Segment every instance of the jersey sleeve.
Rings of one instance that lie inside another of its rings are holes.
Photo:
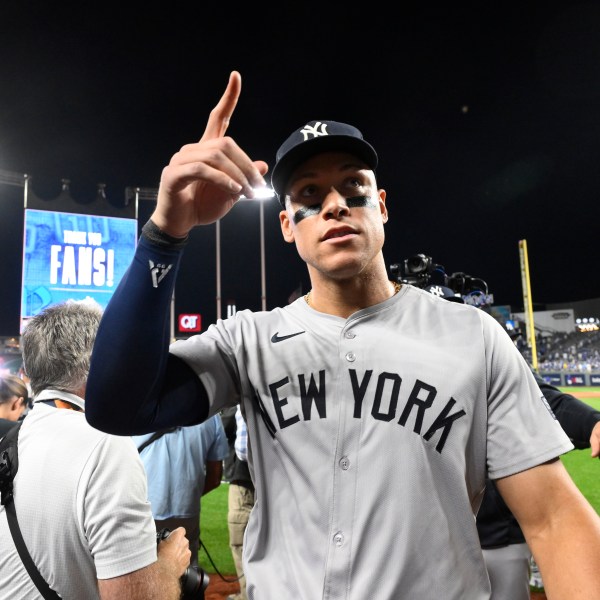
[[[600,412],[568,393],[563,392],[558,388],[548,383],[534,371],[534,376],[537,382],[549,403],[559,422],[577,449],[590,448],[590,438],[594,427],[600,420]]]
[[[193,371],[182,361],[169,353],[170,317],[170,304],[183,249],[178,247],[162,247],[141,236],[132,263],[121,280],[105,311],[95,340],[86,392],[86,418],[92,426],[106,432],[122,435],[144,434],[173,425],[191,425],[205,420],[208,411],[204,389]]]
[[[129,573],[152,564],[157,558],[156,530],[148,498],[146,476],[143,465],[131,438],[114,436],[104,436],[89,459],[82,474],[78,492],[77,506],[81,508],[80,518],[90,551],[93,557],[98,579],[108,579]]]
[[[479,310],[486,339],[486,365],[488,393],[488,414],[487,459],[489,476],[493,479],[514,474],[545,462],[573,449],[573,445],[562,428],[535,379],[529,366],[500,324],[491,316]]]

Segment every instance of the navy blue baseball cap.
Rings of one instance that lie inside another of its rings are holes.
[[[370,169],[375,170],[378,163],[378,157],[376,152],[370,144],[364,140],[362,133],[355,126],[335,121],[310,121],[294,131],[284,142],[277,151],[275,164],[271,178],[272,186],[278,196],[280,203],[284,205],[284,191],[288,181],[294,170],[303,162],[315,154],[331,151],[347,152],[360,158]]]
[[[456,293],[449,287],[437,284],[431,284],[424,287],[423,289],[433,295],[438,296],[445,299],[450,301],[465,304],[464,300],[461,295]]]

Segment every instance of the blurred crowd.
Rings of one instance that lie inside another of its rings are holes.
[[[600,331],[584,332],[577,332],[566,333],[562,332],[536,336],[536,348],[538,356],[538,371],[543,372],[566,371],[585,373],[600,371]],[[519,339],[517,345],[524,356],[531,364],[532,360],[531,351],[524,339]]]

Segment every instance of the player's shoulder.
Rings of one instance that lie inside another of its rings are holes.
[[[288,320],[297,318],[302,312],[302,308],[300,303],[304,303],[304,299],[298,299],[290,304],[265,311],[253,311],[249,309],[244,309],[237,312],[223,321],[228,327],[233,327],[246,326],[250,324],[254,327],[263,326]]]
[[[406,285],[404,306],[411,306],[415,310],[421,311],[424,305],[427,311],[437,315],[443,319],[451,319],[464,324],[468,323],[477,324],[483,329],[494,328],[503,328],[496,319],[488,312],[473,305],[458,301],[449,300],[442,296],[435,295],[423,289],[410,285]]]

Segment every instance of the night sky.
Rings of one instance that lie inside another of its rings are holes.
[[[384,253],[388,266],[423,252],[451,273],[460,272],[485,280],[497,304],[510,304],[517,312],[523,305],[518,243],[527,240],[533,307],[600,297],[598,237],[600,174],[600,2],[561,2],[443,3],[440,9],[418,2],[385,9],[372,2],[359,7],[329,7],[324,3],[242,7],[221,3],[162,3],[159,10],[144,4],[137,15],[108,6],[99,11],[83,3],[11,3],[0,10],[0,172],[27,173],[37,196],[51,199],[59,194],[63,177],[69,179],[72,196],[84,203],[95,196],[97,184],[104,183],[110,203],[124,203],[125,187],[157,188],[162,166],[180,146],[200,138],[210,111],[221,95],[233,68],[242,74],[242,94],[228,132],[251,157],[273,164],[277,147],[294,129],[313,119],[341,120],[356,125],[379,152],[378,183],[386,189],[390,219]],[[222,296],[240,308],[261,309],[259,207],[241,202],[221,223]],[[215,226],[194,229],[176,289],[176,312],[201,312],[205,326],[216,318]],[[286,304],[293,290],[309,291],[307,271],[293,248],[282,241],[278,220],[279,204],[274,200],[265,206],[267,307]],[[0,335],[14,335],[18,326],[22,213],[0,185],[0,243],[3,296]],[[152,211],[152,201],[142,201],[139,208],[140,227]]]

